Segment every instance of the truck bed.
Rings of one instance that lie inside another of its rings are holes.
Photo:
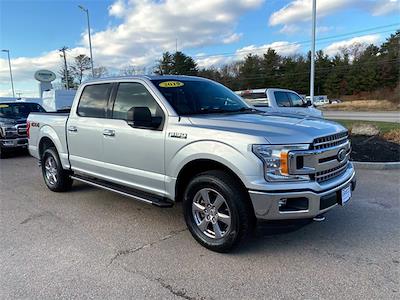
[[[31,113],[28,118],[27,122],[30,124],[29,135],[29,150],[30,154],[36,158],[40,159],[39,146],[39,141],[42,137],[46,136],[50,138],[55,145],[59,153],[61,160],[68,160],[68,156],[66,136],[66,125],[69,115],[68,113],[62,112],[48,112],[46,113]]]

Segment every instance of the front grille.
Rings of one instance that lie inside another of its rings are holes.
[[[324,149],[336,146],[341,144],[345,142],[348,138],[348,131],[336,134],[318,138],[315,139],[312,145],[312,149],[318,150],[320,149]]]
[[[347,168],[348,162],[345,163],[340,165],[334,168],[330,169],[315,173],[315,180],[320,183],[341,175],[345,172]]]

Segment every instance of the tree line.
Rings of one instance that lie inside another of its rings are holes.
[[[343,48],[332,58],[321,50],[317,51],[315,65],[316,77],[315,84],[316,94],[337,97],[345,95],[354,95],[362,93],[369,93],[383,90],[393,96],[392,99],[399,100],[400,89],[399,85],[400,69],[399,47],[400,43],[400,29],[387,38],[380,46],[361,44],[354,44],[348,48]],[[197,65],[195,59],[179,51],[173,53],[165,52],[150,73],[165,75],[191,75],[203,77],[215,80],[234,90],[240,90],[272,87],[292,89],[301,94],[309,94],[310,62],[311,54],[303,55],[298,54],[289,56],[282,56],[272,49],[267,49],[262,55],[249,54],[242,60],[227,64],[213,67],[201,68]],[[70,87],[77,87],[84,78],[90,78],[89,72],[90,68],[90,58],[85,55],[78,55],[68,70],[68,81]],[[134,75],[145,72],[133,66],[129,66],[119,71],[119,75]],[[103,77],[108,75],[108,70],[101,66],[94,69],[95,77]],[[59,73],[62,79],[62,85],[66,85],[66,71],[61,69]]]

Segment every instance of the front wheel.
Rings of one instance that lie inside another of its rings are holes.
[[[0,159],[3,159],[7,157],[7,155],[6,150],[2,147],[0,145]]]
[[[222,171],[216,170],[202,173],[195,177],[189,184],[185,192],[183,205],[185,221],[193,237],[203,246],[213,251],[220,252],[228,252],[251,234],[255,226],[255,219],[252,207],[249,201],[246,192],[237,181],[236,179]]]
[[[44,151],[42,158],[42,172],[44,180],[48,188],[52,191],[57,192],[61,192],[68,191],[72,186],[72,180],[69,175],[69,173],[62,168],[62,165],[57,152],[55,148],[49,148]]]

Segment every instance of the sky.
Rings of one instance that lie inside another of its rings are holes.
[[[123,69],[132,66],[140,72],[151,72],[156,62],[165,51],[173,52],[177,49],[193,57],[200,67],[216,67],[242,59],[249,53],[260,54],[268,48],[272,48],[282,55],[303,54],[310,50],[311,28],[311,0],[109,0],[0,0],[0,49],[6,49],[10,51],[15,90],[21,97],[38,97],[38,83],[33,77],[36,70],[45,69],[58,73],[62,64],[59,49],[65,45],[70,49],[67,53],[68,63],[72,63],[73,57],[82,54],[89,54],[86,14],[77,7],[81,5],[89,10],[91,27],[94,66],[106,66],[111,74],[117,74]],[[400,0],[317,0],[317,49],[322,49],[332,57],[344,47],[357,43],[380,44],[391,34],[400,28]],[[12,96],[7,54],[0,51],[0,96]]]

